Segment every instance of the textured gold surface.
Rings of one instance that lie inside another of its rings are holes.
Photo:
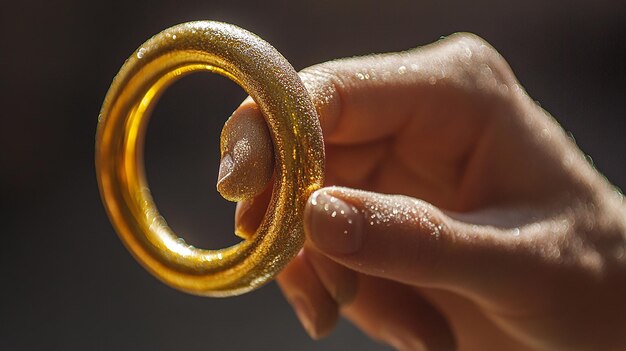
[[[159,279],[173,287],[194,294],[210,296],[230,296],[244,293],[260,286],[275,276],[302,247],[304,239],[302,220],[304,206],[310,193],[320,187],[323,181],[324,153],[322,136],[317,115],[308,95],[296,72],[276,50],[254,34],[232,25],[217,22],[201,21],[177,25],[158,34],[142,45],[125,63],[113,81],[102,106],[96,138],[96,168],[101,195],[110,219],[123,242],[140,263]],[[189,73],[204,70],[219,73],[236,82],[257,102],[270,129],[275,155],[275,182],[271,201],[262,223],[254,236],[231,247],[217,250],[204,250],[188,245],[170,229],[153,202],[146,180],[143,162],[143,150],[145,131],[151,110],[165,88],[175,80]]]

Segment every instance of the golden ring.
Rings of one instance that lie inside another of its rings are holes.
[[[232,25],[209,21],[183,23],[167,29],[147,41],[126,61],[113,81],[104,101],[98,121],[96,140],[96,169],[100,192],[109,217],[123,243],[142,265],[166,284],[189,293],[208,296],[230,296],[244,293],[260,286],[274,277],[300,250],[304,241],[302,218],[308,196],[323,184],[324,150],[321,130],[316,112],[306,90],[294,69],[280,53],[254,34]],[[213,250],[195,248],[176,235],[159,213],[151,197],[144,170],[143,151],[145,132],[151,111],[160,95],[171,82],[193,71],[216,72],[236,82],[256,101],[269,127],[275,154],[274,184],[271,201],[260,226],[252,237],[228,248]]]

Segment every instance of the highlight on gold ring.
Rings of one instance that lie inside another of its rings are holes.
[[[230,296],[244,293],[259,287],[274,277],[300,250],[304,241],[302,218],[308,196],[323,184],[324,152],[321,130],[315,109],[298,75],[285,58],[267,43],[252,33],[230,24],[210,21],[200,21],[181,24],[165,30],[147,41],[126,61],[113,81],[104,101],[98,121],[95,160],[100,192],[109,217],[121,240],[138,261],[157,278],[173,287],[189,293],[208,296]],[[146,178],[143,159],[144,137],[151,110],[162,93],[174,80],[196,71],[209,71],[228,77],[242,87],[257,103],[269,128],[274,148],[274,181],[271,201],[259,228],[253,236],[231,247],[219,249],[200,249],[187,244],[169,227],[152,200]]]

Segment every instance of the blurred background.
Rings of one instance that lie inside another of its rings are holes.
[[[116,236],[103,209],[97,188],[93,159],[97,114],[112,79],[127,57],[149,37],[170,25],[193,20],[208,19],[233,23],[254,32],[277,48],[298,69],[334,58],[409,49],[458,31],[470,31],[484,37],[503,54],[528,92],[570,132],[601,173],[620,189],[626,189],[626,7],[622,1],[424,1],[378,0],[312,1],[173,1],[17,1],[3,0],[0,9],[0,217],[2,223],[0,260],[0,350],[56,349],[60,350],[169,349],[387,350],[344,321],[330,337],[317,343],[308,338],[274,283],[247,295],[225,299],[203,298],[182,294],[158,282],[136,263]],[[155,199],[171,226],[190,243],[212,249],[234,243],[232,217],[234,205],[223,200],[215,190],[219,156],[219,133],[224,122],[245,96],[242,89],[227,79],[209,74],[194,74],[175,83],[164,95],[154,113],[146,141],[146,168]]]

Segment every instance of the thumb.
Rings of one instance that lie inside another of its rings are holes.
[[[413,285],[452,288],[475,292],[485,286],[484,279],[493,279],[497,273],[497,280],[506,275],[506,269],[506,255],[511,251],[508,243],[500,236],[475,226],[470,226],[456,221],[435,207],[423,201],[400,195],[387,195],[339,187],[322,188],[311,195],[305,210],[305,229],[309,240],[323,253],[339,263],[356,271]],[[494,283],[485,284],[493,290]]]

